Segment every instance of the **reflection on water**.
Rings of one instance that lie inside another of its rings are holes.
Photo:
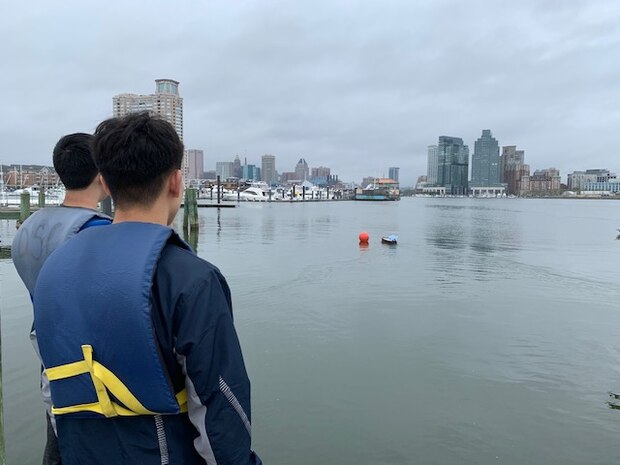
[[[199,236],[185,236],[200,255],[222,269],[232,291],[235,320],[252,383],[254,445],[266,463],[288,465],[377,463],[382,464],[549,465],[620,464],[620,448],[614,446],[620,433],[619,397],[607,391],[620,392],[620,321],[617,264],[620,260],[619,242],[610,240],[610,231],[615,231],[618,202],[543,201],[405,198],[389,204],[356,202],[309,204],[242,204],[235,208],[199,209]],[[44,425],[37,389],[37,365],[27,337],[31,316],[29,299],[10,263],[0,262],[2,319],[8,463],[39,464]],[[379,237],[392,233],[400,235],[398,247],[382,245]],[[2,243],[14,234],[8,223],[0,221]],[[359,231],[370,233],[370,243],[359,245]]]
[[[184,230],[183,235],[183,239],[191,246],[194,251],[194,252],[198,253],[198,240],[199,234],[198,229],[191,229],[190,231]]]
[[[482,281],[491,280],[505,272],[505,263],[497,259],[497,253],[516,252],[521,248],[520,225],[520,218],[518,210],[508,209],[501,206],[502,200],[479,201],[482,202],[492,202],[499,207],[484,205],[454,205],[432,204],[425,207],[436,212],[427,219],[425,231],[425,241],[435,249],[435,259],[432,263],[433,269],[439,273],[438,281],[443,285],[464,284],[469,278]],[[463,279],[463,275],[467,275],[468,279]]]

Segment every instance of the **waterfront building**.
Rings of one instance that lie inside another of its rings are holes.
[[[295,167],[296,179],[303,181],[307,180],[309,177],[309,167],[305,159],[301,157]]]
[[[506,184],[508,194],[513,195],[520,195],[522,190],[525,191],[529,190],[522,187],[522,176],[529,176],[529,166],[524,164],[524,150],[517,150],[516,146],[504,146],[502,149],[502,154],[500,158],[500,182]]]
[[[113,117],[122,117],[128,114],[138,112],[147,111],[152,114],[159,116],[172,124],[181,140],[183,140],[183,99],[179,94],[179,82],[171,79],[157,79],[155,93],[148,95],[135,94],[127,93],[119,94],[113,97]]]
[[[204,171],[204,154],[203,150],[191,149],[185,150],[185,158],[186,162],[184,168],[184,173],[185,179],[190,180],[202,179]]]
[[[233,162],[216,162],[216,176],[220,176],[220,180],[224,181],[229,178],[233,177]]]
[[[498,141],[493,137],[490,130],[484,129],[481,136],[475,143],[474,148],[474,152],[472,156],[472,169],[471,182],[472,186],[481,187],[499,187],[500,183],[500,177],[499,166],[500,158]]]
[[[323,177],[327,178],[331,175],[331,171],[329,167],[325,167],[321,166],[320,167],[311,169],[311,177],[314,178],[321,178]]]
[[[315,168],[311,168],[310,181],[314,184],[320,186],[327,186],[331,175],[331,171],[329,167],[321,167]]]
[[[261,161],[261,172],[262,180],[266,182],[269,186],[277,182],[276,161],[276,157],[272,155],[267,154],[262,156]]]
[[[241,178],[243,173],[243,169],[238,155],[236,155],[234,161],[233,160],[232,172],[232,176],[237,178],[239,179]]]
[[[438,172],[439,154],[437,145],[429,145],[428,148],[427,176],[427,185],[436,185],[438,181]]]
[[[12,188],[19,188],[35,186],[46,187],[53,187],[62,184],[57,173],[53,167],[41,165],[20,165],[13,164],[11,165],[2,165],[0,171],[2,174],[0,185]]]
[[[330,186],[336,186],[340,185],[339,176],[334,174],[330,174],[327,178],[327,185]]]
[[[386,178],[373,178],[373,183],[368,189],[368,186],[364,186],[355,189],[354,198],[356,200],[365,200],[369,201],[380,200],[399,200],[400,196],[399,183],[392,179]]]
[[[217,174],[215,170],[208,170],[210,171],[205,171],[204,174],[203,179],[211,180],[215,180],[217,176]]]
[[[362,179],[361,186],[364,188],[368,187],[370,185],[374,185],[377,179],[379,179],[379,178],[371,176],[370,177],[366,177]]]
[[[389,173],[387,177],[397,182],[399,182],[399,172],[400,168],[398,167],[390,167],[388,170]]]
[[[294,172],[282,172],[280,176],[280,182],[283,184],[291,183],[295,182],[299,183],[303,181],[303,180],[297,177],[297,173],[293,171]]]
[[[585,171],[575,171],[569,174],[567,179],[568,189],[573,190],[582,190],[585,183],[596,183],[615,182],[617,175],[605,169],[589,169]]]
[[[555,168],[550,168],[548,169],[536,170],[531,176],[525,175],[521,175],[521,190],[520,194],[523,195],[541,193],[551,193],[559,191],[561,187],[561,179],[559,170]]]
[[[461,138],[446,136],[440,136],[438,146],[438,176],[437,185],[444,187],[447,195],[468,195],[469,155],[469,150],[468,146],[464,144]]]
[[[613,193],[615,194],[620,193],[620,182],[616,179],[611,179],[608,181],[587,181],[583,183],[581,190],[582,194],[589,195],[587,194],[599,195],[607,193]]]
[[[256,165],[250,164],[248,166],[247,161],[242,168],[242,178],[246,180],[255,181],[261,181],[260,170]]]

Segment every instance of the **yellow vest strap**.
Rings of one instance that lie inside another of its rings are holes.
[[[97,396],[98,402],[58,408],[52,408],[52,413],[58,415],[88,411],[100,414],[106,417],[146,415],[156,415],[157,413],[146,409],[117,376],[103,365],[93,359],[93,350],[91,345],[81,345],[84,360],[46,369],[45,371],[49,380],[54,381],[89,373],[91,377]],[[187,412],[187,391],[184,389],[175,396],[181,412]],[[125,406],[112,401],[109,396],[108,391]]]

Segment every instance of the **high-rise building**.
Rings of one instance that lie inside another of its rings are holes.
[[[238,155],[237,154],[233,162],[233,167],[232,172],[233,170],[232,176],[237,178],[239,179],[243,176],[243,171],[241,163]]]
[[[447,195],[468,195],[469,156],[469,150],[468,146],[464,144],[461,138],[446,136],[440,136],[438,146],[438,185],[444,187]]]
[[[297,179],[303,182],[307,180],[309,176],[309,167],[305,159],[304,158],[300,158],[295,168],[296,178]]]
[[[330,168],[321,166],[321,167],[311,169],[311,178],[327,178],[330,176],[331,172]]]
[[[522,176],[529,175],[529,166],[524,164],[524,150],[516,150],[516,146],[504,146],[502,149],[502,154],[500,158],[500,182],[506,184],[508,194],[513,195],[520,195],[522,190],[525,190],[521,184]]]
[[[262,156],[261,161],[261,172],[262,180],[266,182],[269,185],[273,184],[277,182],[276,161],[276,157],[272,155],[267,154]]]
[[[436,185],[438,182],[438,170],[439,154],[437,145],[429,145],[428,148],[427,176],[427,185]]]
[[[361,184],[362,188],[366,188],[369,186],[374,186],[378,178],[373,176],[363,177]]]
[[[185,150],[186,168],[184,173],[185,179],[189,180],[202,179],[204,172],[204,152],[201,150],[191,149]]]
[[[223,181],[229,178],[233,177],[233,162],[216,162],[216,176],[220,176],[220,179]]]
[[[130,113],[145,111],[161,117],[173,125],[181,140],[183,140],[183,99],[179,94],[178,88],[180,82],[169,79],[157,79],[155,93],[148,95],[133,94],[127,93],[117,95],[113,97],[113,117],[122,117]]]
[[[328,185],[331,175],[331,171],[329,167],[325,167],[321,166],[321,167],[311,169],[310,182],[316,185],[323,186]]]
[[[390,167],[388,171],[388,177],[393,180],[397,182],[399,182],[399,172],[400,168],[398,167]]]
[[[472,158],[472,166],[471,185],[482,187],[491,186],[498,186],[500,182],[500,173],[499,169],[500,161],[498,141],[492,135],[490,130],[486,129],[482,131],[482,136],[475,142],[474,151]]]
[[[242,168],[242,178],[249,181],[260,181],[260,168],[252,164],[247,165],[249,164],[246,163]]]

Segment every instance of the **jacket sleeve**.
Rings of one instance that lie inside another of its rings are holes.
[[[175,350],[183,371],[188,395],[188,411],[190,419],[199,434],[194,443],[197,451],[208,465],[259,465],[261,461],[251,448],[250,384],[246,371],[237,335],[233,323],[230,290],[223,276],[217,270],[210,270],[207,276],[185,291],[175,314],[173,331],[176,337]]]

